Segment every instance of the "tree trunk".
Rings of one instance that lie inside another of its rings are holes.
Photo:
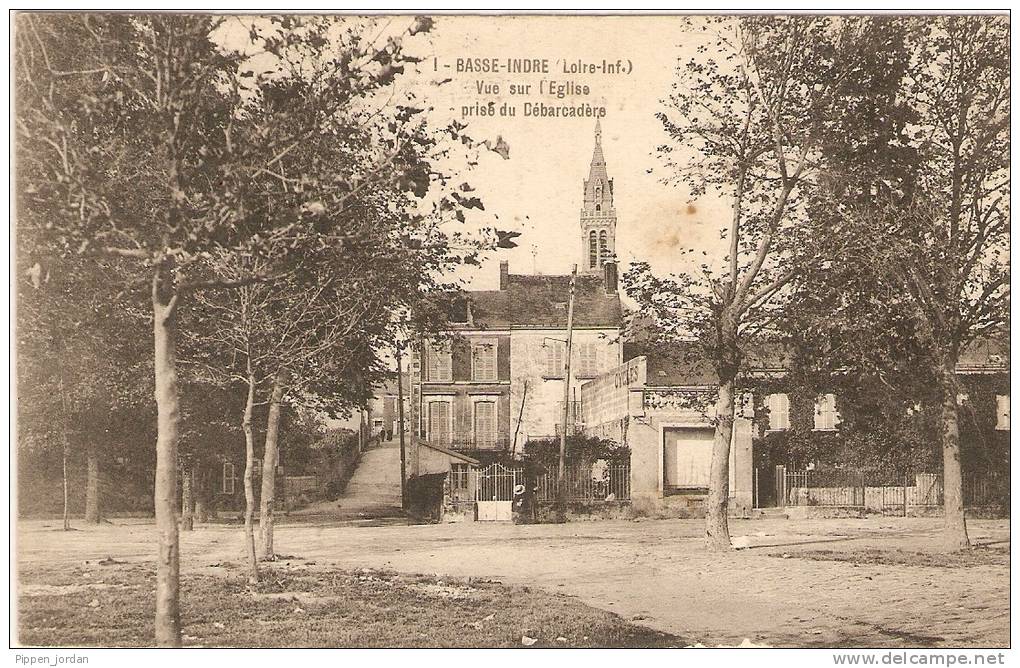
[[[274,527],[275,475],[279,458],[278,454],[279,430],[284,379],[283,372],[278,372],[274,379],[268,416],[262,471],[260,517],[259,524],[260,532],[259,541],[261,558],[267,560],[274,559],[273,531]]]
[[[195,520],[201,523],[206,523],[209,519],[209,512],[207,474],[206,469],[195,462],[192,469],[192,475],[194,491],[194,514]]]
[[[180,526],[182,531],[193,531],[194,527],[194,491],[193,470],[190,463],[186,463],[182,468],[181,497],[182,501],[181,510],[181,519]]]
[[[245,437],[246,453],[245,467],[243,479],[245,498],[244,528],[245,534],[245,549],[249,563],[249,582],[256,583],[259,579],[258,563],[256,554],[253,523],[255,505],[253,481],[253,471],[255,458],[254,449],[254,439],[252,421],[255,396],[255,377],[249,370],[248,381],[248,389],[242,425]]]
[[[179,433],[179,402],[175,345],[175,318],[176,298],[167,294],[164,282],[167,278],[162,268],[154,277],[153,288],[155,397],[157,406],[157,421],[156,466],[154,490],[154,505],[158,544],[156,584],[155,639],[159,647],[177,647],[181,644],[179,601],[179,539],[176,497],[177,479],[177,452]]]
[[[706,539],[710,550],[729,550],[731,546],[728,523],[729,475],[729,459],[734,419],[734,378],[721,379],[716,406],[716,422],[710,472],[709,489],[706,511]]]
[[[88,447],[86,455],[87,465],[86,499],[85,512],[85,523],[97,525],[101,522],[101,496],[102,492],[100,478],[100,464],[98,452],[94,444]]]
[[[69,483],[68,474],[70,451],[70,440],[66,432],[63,436],[62,453],[62,473],[63,495],[63,531],[71,531],[69,508]]]
[[[706,513],[706,542],[710,550],[730,550],[731,545],[728,522],[729,480],[729,459],[733,430],[735,406],[735,380],[740,367],[740,355],[737,332],[737,318],[728,307],[720,315],[717,332],[718,344],[716,352],[715,367],[720,382],[716,407],[716,422],[710,470],[709,485]]]
[[[958,387],[955,368],[956,364],[955,355],[943,362],[940,372],[942,396],[941,421],[943,461],[944,527],[944,542],[947,550],[962,550],[970,547],[965,520],[962,484],[962,471],[960,453],[957,397]]]
[[[58,386],[63,414],[62,419],[62,481],[63,503],[63,531],[71,531],[69,509],[69,487],[68,470],[71,446],[70,439],[70,416],[68,410],[68,404],[65,390],[63,365],[65,361],[63,357],[67,351],[61,350],[57,354],[61,364],[58,379]]]

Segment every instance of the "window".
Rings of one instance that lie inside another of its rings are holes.
[[[450,305],[450,322],[459,323],[468,323],[470,320],[470,305],[467,299],[462,296],[455,297]]]
[[[996,395],[996,430],[1010,430],[1010,397],[1007,393],[1006,395]]]
[[[446,400],[428,401],[428,428],[427,439],[430,443],[438,445],[450,445],[452,440],[452,402]]]
[[[253,476],[260,476],[262,472],[262,461],[256,458],[253,462],[253,469],[252,467]]]
[[[223,469],[221,489],[221,493],[229,495],[233,495],[235,491],[236,476],[234,464],[230,462],[223,462]]]
[[[599,256],[600,264],[608,260],[608,254],[607,233],[605,230],[601,230],[599,237],[599,245],[600,247]]]
[[[595,377],[598,373],[598,344],[595,342],[583,342],[577,344],[578,354],[578,365],[576,375],[580,377]]]
[[[487,340],[472,342],[472,380],[477,381],[497,381],[497,343],[493,340]]]
[[[836,409],[835,394],[825,394],[818,397],[815,402],[814,425],[814,430],[830,431],[835,429],[839,422],[839,417]]]
[[[452,359],[450,345],[446,343],[444,344],[435,344],[428,349],[428,380],[435,382],[452,382]]]
[[[469,490],[469,481],[470,469],[468,464],[462,463],[454,463],[451,465],[450,478],[450,484],[451,490]]]
[[[589,235],[589,268],[593,268],[597,267],[598,257],[598,244],[596,231],[592,230]]]
[[[545,352],[545,366],[544,375],[548,377],[553,377],[562,378],[564,374],[565,358],[565,343],[558,341],[546,340],[544,344]]]
[[[494,400],[487,401],[477,401],[474,405],[474,442],[475,446],[481,448],[494,447],[496,444],[496,404]]]
[[[768,395],[767,399],[769,414],[769,431],[780,431],[789,429],[789,398],[787,394],[783,393],[776,393]]]

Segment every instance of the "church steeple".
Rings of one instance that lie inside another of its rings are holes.
[[[605,262],[613,259],[615,255],[615,242],[616,214],[613,201],[613,180],[609,178],[602,146],[601,122],[597,119],[594,136],[594,148],[588,177],[583,184],[583,204],[580,217],[582,236],[582,266],[586,272],[592,273],[600,271]]]

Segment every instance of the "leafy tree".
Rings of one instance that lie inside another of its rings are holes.
[[[278,278],[255,273],[230,281],[197,279],[195,268],[215,251],[259,253],[268,239],[285,240],[291,231],[309,227],[349,183],[309,182],[284,192],[264,186],[301,170],[287,164],[289,152],[318,135],[334,112],[390,84],[401,70],[400,39],[392,38],[380,47],[354,38],[341,50],[327,50],[329,32],[337,20],[302,21],[288,16],[265,24],[248,24],[242,49],[218,46],[209,36],[239,18],[218,16],[94,14],[17,16],[16,117],[19,147],[18,208],[38,211],[48,245],[62,252],[132,259],[150,285],[158,433],[154,498],[158,539],[155,633],[158,645],[179,645],[179,552],[176,499],[180,408],[176,353],[176,320],[180,307],[198,290],[230,289]],[[267,116],[250,106],[261,88],[280,73],[254,72],[253,56],[280,64],[297,52],[319,57],[332,74],[314,100],[278,98]],[[406,34],[428,27],[427,22],[413,21]],[[344,242],[323,229],[323,241]]]
[[[907,18],[890,19],[910,53],[905,67],[897,70],[896,103],[882,107],[883,119],[902,118],[879,146],[871,147],[859,137],[840,136],[831,157],[834,177],[829,180],[829,195],[813,206],[813,230],[803,238],[816,254],[820,271],[803,275],[789,329],[815,352],[814,357],[843,368],[843,373],[891,387],[911,405],[917,403],[938,416],[945,495],[945,543],[951,550],[969,545],[963,511],[959,396],[963,391],[955,370],[963,352],[978,339],[1002,334],[1009,318],[1009,104],[1008,23],[999,17],[940,17],[922,20]],[[869,154],[883,156],[869,163],[860,158]]]
[[[714,550],[730,548],[727,520],[729,450],[733,425],[737,379],[744,365],[748,341],[768,330],[779,315],[791,281],[801,266],[799,242],[808,198],[823,172],[825,148],[832,134],[842,130],[841,121],[848,103],[867,95],[891,45],[880,24],[859,17],[769,17],[704,20],[694,24],[700,34],[699,54],[678,66],[677,79],[665,110],[658,114],[671,141],[658,149],[672,173],[668,180],[686,185],[694,198],[710,192],[730,200],[732,212],[728,227],[719,231],[729,250],[720,257],[706,257],[698,272],[657,278],[646,263],[636,263],[624,276],[625,289],[638,302],[640,319],[648,323],[649,344],[669,355],[679,341],[692,339],[714,367],[719,383],[715,406],[715,430],[706,523],[707,541]]]
[[[336,191],[339,201],[325,212],[314,206],[316,222],[312,229],[289,230],[285,237],[269,241],[260,257],[226,252],[212,255],[205,265],[212,281],[236,282],[253,272],[280,276],[275,282],[246,285],[230,293],[199,294],[193,327],[196,340],[190,348],[207,356],[194,359],[197,369],[220,382],[241,381],[247,388],[246,424],[263,391],[269,408],[263,459],[259,543],[256,549],[253,526],[254,490],[251,486],[255,451],[250,423],[246,427],[245,521],[251,576],[257,578],[257,558],[273,558],[273,517],[280,417],[283,403],[320,403],[334,412],[365,402],[365,390],[384,373],[378,351],[390,344],[397,312],[418,311],[449,286],[440,279],[462,261],[472,261],[481,248],[478,242],[442,228],[446,218],[463,221],[462,209],[480,207],[478,199],[462,196],[463,186],[442,192],[447,178],[432,162],[442,136],[413,118],[420,111],[400,105],[387,110],[374,109],[370,123],[355,112],[352,118],[336,114],[317,143],[305,142],[287,157],[302,167],[299,181],[277,173],[278,183],[266,183],[275,198],[287,197],[290,190],[307,181],[342,181],[355,185]],[[311,98],[317,94],[318,78],[288,82],[283,91],[265,89],[264,97]],[[437,200],[431,212],[419,214],[420,198],[427,194]],[[326,239],[342,236],[340,245],[323,244],[322,230],[330,230]],[[456,127],[460,144],[474,143]]]
[[[70,529],[70,469],[83,453],[87,471],[85,482],[85,523],[98,524],[102,518],[104,462],[109,460],[114,442],[122,433],[116,417],[126,411],[145,411],[151,392],[151,372],[146,349],[136,339],[126,338],[123,333],[137,328],[145,320],[120,291],[130,279],[116,260],[97,266],[82,262],[78,256],[55,257],[39,246],[30,229],[19,234],[18,275],[16,285],[19,307],[17,311],[19,454],[30,461],[58,443],[62,459],[64,529]]]

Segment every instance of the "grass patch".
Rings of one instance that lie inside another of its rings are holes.
[[[897,550],[867,549],[834,551],[826,550],[801,551],[789,553],[789,557],[823,561],[838,561],[871,565],[900,565],[951,568],[1009,565],[1009,550],[1004,547],[975,547],[971,549],[955,552],[924,552]]]
[[[523,635],[537,640],[533,647],[676,647],[688,644],[679,638],[630,623],[612,613],[593,608],[568,597],[529,588],[508,586],[490,580],[454,579],[365,570],[345,571],[294,562],[266,565],[261,583],[249,586],[239,568],[227,565],[222,574],[182,574],[182,629],[185,645],[215,647],[521,647]],[[154,566],[113,564],[108,566],[90,565],[69,569],[31,568],[19,573],[19,642],[29,646],[116,647],[150,646],[153,640]]]

